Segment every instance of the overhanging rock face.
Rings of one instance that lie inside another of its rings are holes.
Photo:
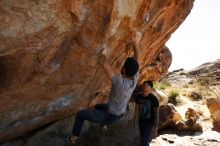
[[[131,54],[126,48],[127,43],[130,42],[135,32],[140,39],[139,48],[141,55],[141,67],[142,79],[155,79],[159,78],[165,74],[171,62],[171,54],[165,46],[166,42],[187,16],[192,8],[193,0],[105,0],[0,0],[0,120],[0,142],[8,140],[24,134],[29,131],[53,121],[61,119],[72,114],[81,108],[86,107],[105,100],[104,98],[109,87],[109,81],[101,68],[97,62],[97,53],[100,47],[106,48],[108,57],[111,63],[116,69],[119,72],[125,58]]]

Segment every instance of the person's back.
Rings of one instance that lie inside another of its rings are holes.
[[[137,72],[133,78],[134,79],[129,79],[125,78],[121,75],[115,75],[112,79],[112,85],[109,96],[108,105],[108,111],[113,114],[120,115],[124,113],[126,111],[127,105],[135,88],[139,78],[139,72]]]

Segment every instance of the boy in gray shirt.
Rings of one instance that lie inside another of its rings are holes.
[[[106,104],[97,104],[94,109],[88,109],[79,111],[76,115],[75,121],[72,132],[72,136],[70,138],[70,143],[76,143],[77,140],[79,136],[85,120],[87,120],[93,122],[100,123],[104,125],[113,123],[119,120],[123,115],[123,114],[126,110],[126,108],[133,92],[135,88],[139,78],[139,52],[135,44],[132,43],[128,44],[129,49],[131,46],[134,52],[134,57],[131,57],[127,58],[122,68],[121,73],[122,74],[115,74],[111,66],[108,62],[104,54],[100,56],[100,61],[101,65],[111,82],[112,83],[110,93],[108,99],[108,103]]]

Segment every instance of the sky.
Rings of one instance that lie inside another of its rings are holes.
[[[194,68],[204,63],[220,59],[220,0],[195,0],[193,9],[181,26],[173,33],[170,39],[166,44],[172,53],[173,58],[171,66],[168,71],[170,71],[182,68],[189,70]]]

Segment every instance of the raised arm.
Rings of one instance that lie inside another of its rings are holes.
[[[140,63],[140,57],[138,45],[140,42],[142,38],[142,36],[141,32],[137,31],[133,33],[132,38],[133,45],[134,57],[138,63],[139,65]]]
[[[127,48],[128,50],[132,49],[134,53],[134,58],[138,63],[139,64],[140,60],[139,62],[140,58],[139,60],[140,56],[139,58],[140,54],[139,56],[139,51],[136,44],[134,42],[130,42],[129,44],[128,42]]]
[[[113,69],[109,63],[105,55],[101,54],[100,57],[99,62],[107,75],[110,80],[112,79],[115,74],[114,70]]]
[[[138,64],[140,63],[140,58],[139,51],[136,44],[134,42],[133,46],[134,56],[135,60],[139,63]]]

